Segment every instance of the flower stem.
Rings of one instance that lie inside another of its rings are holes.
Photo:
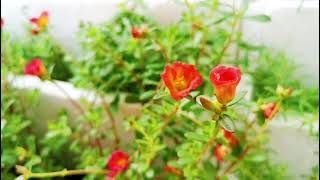
[[[65,169],[60,171],[51,172],[39,173],[33,173],[23,166],[16,166],[17,173],[22,174],[25,180],[27,180],[31,178],[35,178],[39,179],[53,177],[60,177],[76,175],[93,174],[107,174],[108,172],[108,170],[102,169],[87,169],[73,170],[69,170]]]
[[[215,140],[217,135],[219,131],[219,121],[216,121],[216,123],[212,137],[211,137],[206,145],[203,150],[199,157],[198,161],[198,165],[201,164],[202,161],[204,156],[205,156],[210,148],[211,147],[215,144]]]
[[[179,109],[179,106],[181,105],[176,105],[173,110],[169,115],[165,117],[165,121],[162,127],[161,128],[161,132],[166,128],[176,114]]]
[[[103,106],[106,113],[111,121],[113,133],[115,138],[115,149],[119,148],[120,141],[120,137],[118,132],[117,130],[116,121],[110,109],[110,107],[106,102],[102,96],[101,100],[102,99]]]
[[[236,160],[232,163],[223,171],[223,175],[225,175],[233,171],[236,166],[241,162],[251,149],[258,141],[258,140],[264,131],[267,130],[268,124],[269,123],[265,123],[261,128],[259,133],[258,134],[252,142],[253,143],[248,144],[247,146],[237,160]]]
[[[170,60],[166,49],[164,45],[157,39],[154,40],[154,41],[156,45],[158,45],[163,56],[165,60],[165,61],[167,64],[170,63]]]

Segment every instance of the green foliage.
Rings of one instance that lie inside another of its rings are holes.
[[[290,179],[284,164],[274,164],[271,158],[271,151],[265,146],[268,142],[268,134],[262,129],[268,124],[261,111],[251,111],[259,106],[260,102],[280,101],[283,109],[300,113],[310,112],[313,116],[303,121],[303,126],[310,126],[310,135],[319,138],[319,131],[313,127],[318,120],[319,102],[319,88],[306,89],[296,74],[296,67],[284,54],[275,52],[265,47],[254,45],[244,41],[238,27],[241,20],[252,20],[260,22],[268,22],[272,19],[265,15],[246,16],[246,8],[236,11],[230,6],[223,4],[217,0],[203,1],[191,4],[185,1],[187,10],[177,22],[167,26],[161,26],[138,12],[145,7],[140,0],[135,0],[140,5],[130,10],[122,4],[119,12],[111,21],[99,24],[81,23],[79,37],[83,52],[79,61],[73,61],[63,49],[56,44],[48,32],[43,32],[36,36],[28,35],[20,41],[12,41],[5,32],[1,32],[1,61],[4,65],[1,69],[2,80],[1,85],[1,172],[1,179],[12,179],[17,176],[14,165],[22,165],[35,172],[59,171],[63,169],[106,169],[106,163],[113,150],[121,149],[130,154],[130,165],[127,171],[119,175],[117,179],[131,179],[135,180],[146,179],[191,179],[210,180],[218,176],[223,180],[233,175],[240,179]],[[98,104],[85,101],[81,102],[84,107],[81,115],[75,117],[63,110],[56,119],[45,122],[46,134],[37,135],[34,120],[28,116],[30,105],[38,105],[37,91],[29,93],[19,91],[12,88],[6,78],[9,73],[21,74],[25,64],[32,58],[41,58],[48,69],[52,69],[52,79],[70,80],[78,85],[92,90],[103,97],[107,94],[115,96],[110,105],[102,99]],[[243,74],[249,74],[253,79],[253,102],[243,102],[244,93],[238,93],[237,97],[229,104],[220,108],[219,113],[212,97],[214,90],[209,79],[209,73],[212,68],[221,63],[240,65]],[[161,81],[160,75],[166,65],[178,61],[196,65],[204,80],[203,85],[179,102],[172,100]],[[138,102],[143,105],[140,115],[124,117],[120,110],[124,93],[126,102]],[[276,95],[276,89],[279,84],[287,88],[293,88],[294,92],[290,97],[283,99]],[[228,147],[230,151],[222,162],[218,162],[215,152],[218,144]],[[137,27],[147,26],[148,32],[144,37],[136,39],[131,36],[132,26]],[[96,180],[105,179],[105,175],[97,174],[75,176],[75,179]],[[124,142],[122,136],[119,143],[117,132],[133,133],[132,141]],[[232,131],[237,143],[232,144],[221,128]],[[317,178],[319,170],[317,166],[312,169],[310,179]],[[176,168],[176,174],[165,170],[166,165]],[[237,165],[232,171],[224,173],[233,162]],[[196,101],[205,95],[209,97],[206,101]],[[253,122],[250,115],[254,112],[257,120]],[[123,124],[114,125],[120,118]]]
[[[53,79],[66,81],[70,79],[73,75],[70,65],[70,61],[74,60],[61,46],[56,43],[49,32],[45,31],[40,33],[37,35],[33,35],[28,32],[24,36],[19,38],[18,40],[14,38],[9,38],[10,34],[3,31],[1,41],[5,48],[1,48],[2,60],[6,65],[6,66],[10,67],[11,72],[18,74],[23,74],[24,66],[31,60],[35,58],[40,58],[43,62],[46,67],[50,72]]]
[[[283,53],[276,52],[275,54],[273,50],[266,48],[262,48],[257,51],[251,53],[253,57],[244,56],[241,60],[241,65],[248,66],[248,63],[256,63],[255,67],[251,66],[244,68],[250,73],[253,80],[253,100],[264,99],[273,99],[274,97],[275,91],[278,85],[293,89],[293,93],[291,97],[284,103],[285,109],[292,110],[300,112],[315,112],[319,110],[319,88],[317,87],[306,88],[302,82],[303,76],[302,78],[297,76],[297,70],[299,67],[290,59]],[[286,70],[284,74],[283,72],[284,68]],[[254,53],[258,53],[254,56],[253,55]]]

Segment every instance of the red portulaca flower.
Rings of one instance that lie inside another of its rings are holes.
[[[224,133],[224,137],[228,140],[231,145],[231,146],[235,146],[239,143],[237,139],[232,132],[226,131],[228,130],[223,129]]]
[[[110,157],[107,163],[107,167],[110,171],[110,172],[107,177],[109,178],[107,179],[113,179],[118,173],[123,172],[127,170],[129,165],[129,155],[126,153],[120,150],[113,152]]]
[[[262,111],[263,109],[263,114],[265,118],[265,119],[270,120],[274,117],[279,110],[279,104],[274,102],[266,104],[265,104],[261,106]]]
[[[171,166],[169,166],[168,165],[164,167],[164,170],[167,172],[175,174],[177,176],[181,176],[182,175],[182,171],[181,170]]]
[[[30,23],[34,24],[36,27],[36,28],[31,30],[32,34],[36,35],[37,34],[41,31],[47,28],[49,21],[49,13],[47,11],[43,11],[45,12],[42,12],[40,16],[37,18],[32,18],[30,19]]]
[[[236,88],[239,83],[241,79],[241,72],[239,68],[235,67],[228,67],[221,65],[218,66],[211,70],[210,75],[210,79],[215,89],[215,94],[217,98],[220,103],[225,105],[234,99],[236,91]]]
[[[133,38],[137,39],[145,37],[145,36],[148,31],[147,27],[145,26],[140,27],[142,28],[132,27],[131,30],[131,34]]]
[[[42,78],[46,75],[47,71],[44,65],[41,60],[42,59],[35,59],[31,60],[25,67],[24,70],[24,74],[29,75],[38,76],[36,77]]]
[[[185,97],[189,95],[190,91],[194,90],[200,86],[203,82],[203,80],[201,76],[197,70],[196,69],[194,65],[188,64],[183,63],[178,61],[171,65],[166,66],[164,71],[161,76],[167,88],[168,88],[173,99],[178,100],[180,100]]]
[[[228,155],[231,151],[230,148],[224,145],[218,144],[215,149],[214,152],[214,154],[217,160],[221,162],[222,160],[223,162],[224,157]]]

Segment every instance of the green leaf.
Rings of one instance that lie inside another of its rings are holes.
[[[247,93],[247,91],[243,91],[245,92],[240,92],[236,98],[232,100],[228,106],[230,107],[231,106],[236,104],[242,100],[245,96]]]
[[[244,18],[246,19],[260,22],[270,22],[271,21],[271,17],[267,15],[265,15],[261,14],[263,15],[260,15],[248,16]]]
[[[33,157],[30,161],[27,162],[25,166],[29,169],[32,169],[33,166],[41,163],[41,158],[37,156]]]
[[[263,46],[259,45],[255,45],[242,41],[238,43],[239,47],[240,47],[247,50],[253,51],[257,51],[263,49]]]
[[[168,92],[167,94],[165,91],[161,91],[153,97],[154,100],[158,100],[166,96],[168,96]]]
[[[204,134],[200,134],[199,132],[189,132],[184,135],[189,139],[192,139],[193,140],[206,142],[207,138]]]
[[[236,128],[235,124],[231,118],[230,116],[224,115],[222,119],[220,121],[221,126],[226,130],[230,132],[234,132]]]
[[[113,111],[116,112],[118,111],[119,103],[120,99],[120,95],[118,92],[115,96],[115,97],[111,103],[110,106]]]
[[[125,97],[125,102],[130,103],[134,103],[139,102],[139,96],[138,96],[134,94],[130,94]]]
[[[247,159],[250,161],[255,162],[257,163],[262,162],[268,159],[267,158],[264,154],[258,154],[254,156],[249,156],[251,157]]]
[[[139,98],[141,101],[145,101],[153,97],[155,93],[155,91],[154,90],[150,90],[150,91],[145,92],[141,94]]]
[[[265,119],[262,112],[258,112],[257,117],[258,115],[257,119],[258,117],[257,122],[257,123],[260,127],[261,126],[265,123]]]

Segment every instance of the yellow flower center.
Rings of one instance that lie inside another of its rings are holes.
[[[177,78],[174,82],[174,86],[176,90],[180,91],[185,89],[187,87],[187,83],[183,76],[181,76],[177,77]]]
[[[125,166],[126,162],[126,160],[124,159],[120,159],[117,161],[117,165],[122,167]]]
[[[47,17],[40,17],[38,21],[38,25],[40,29],[41,27],[41,29],[47,27],[48,21]]]

